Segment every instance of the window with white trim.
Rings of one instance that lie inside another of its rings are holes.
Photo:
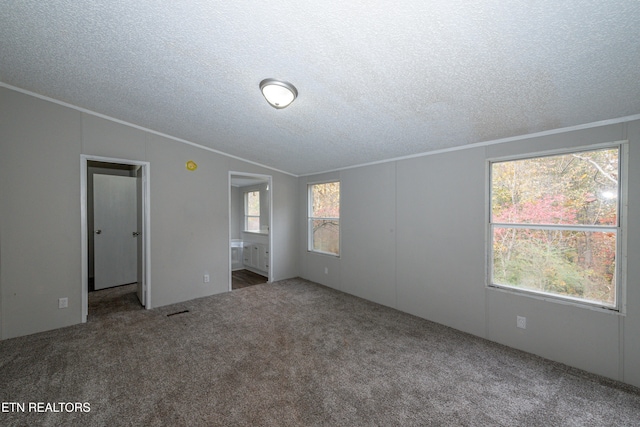
[[[245,219],[245,231],[252,232],[260,232],[260,191],[249,191],[244,193]]]
[[[340,243],[340,182],[331,182],[308,185],[308,250],[338,256]]]
[[[620,215],[621,197],[621,160],[623,144],[609,147],[554,155],[490,162],[490,282],[492,286],[507,288],[614,309],[620,309],[620,269],[622,228]]]

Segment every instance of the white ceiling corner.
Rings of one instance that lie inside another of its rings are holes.
[[[23,0],[3,2],[0,17],[0,82],[289,173],[300,175],[567,127],[640,114],[640,3],[636,0],[503,1],[399,0],[301,2],[290,0],[256,2],[245,0],[231,2],[192,0],[180,2],[130,1]],[[300,93],[292,105],[280,111],[268,106],[258,89],[259,81],[269,77],[290,81]]]

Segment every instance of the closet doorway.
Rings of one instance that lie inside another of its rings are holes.
[[[120,294],[126,290],[132,296],[124,295],[129,299],[133,298],[131,306],[150,308],[149,199],[149,163],[93,156],[81,155],[81,184],[82,202],[81,206],[82,238],[82,321],[86,323],[89,312],[89,292],[92,292],[92,309],[95,309],[94,296],[99,293]]]
[[[230,268],[229,283],[229,290],[239,289],[272,281],[272,262],[273,258],[272,243],[272,177],[268,175],[251,174],[239,172],[229,172],[229,264]]]

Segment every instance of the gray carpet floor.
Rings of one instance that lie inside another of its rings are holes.
[[[0,412],[0,425],[171,426],[630,426],[640,425],[640,390],[530,355],[300,279],[293,279],[244,289],[151,310],[140,309],[130,289],[115,290],[102,305],[91,307],[88,323],[0,342],[0,401],[25,403],[25,411]],[[64,404],[43,412],[29,412],[29,402],[87,402],[89,412],[66,412]]]

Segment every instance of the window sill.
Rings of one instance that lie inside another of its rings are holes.
[[[244,233],[256,235],[260,235],[267,236],[270,234],[268,232],[264,232],[246,231],[241,231]]]
[[[331,253],[327,252],[312,250],[308,250],[306,251],[310,254],[315,254],[324,256],[328,256],[336,258],[340,258],[340,255],[338,254]]]
[[[549,295],[522,290],[490,284],[485,287],[487,290],[521,296],[527,298],[543,301],[586,309],[606,314],[614,315],[627,316],[623,308],[619,309],[614,307],[610,307],[562,298]]]

